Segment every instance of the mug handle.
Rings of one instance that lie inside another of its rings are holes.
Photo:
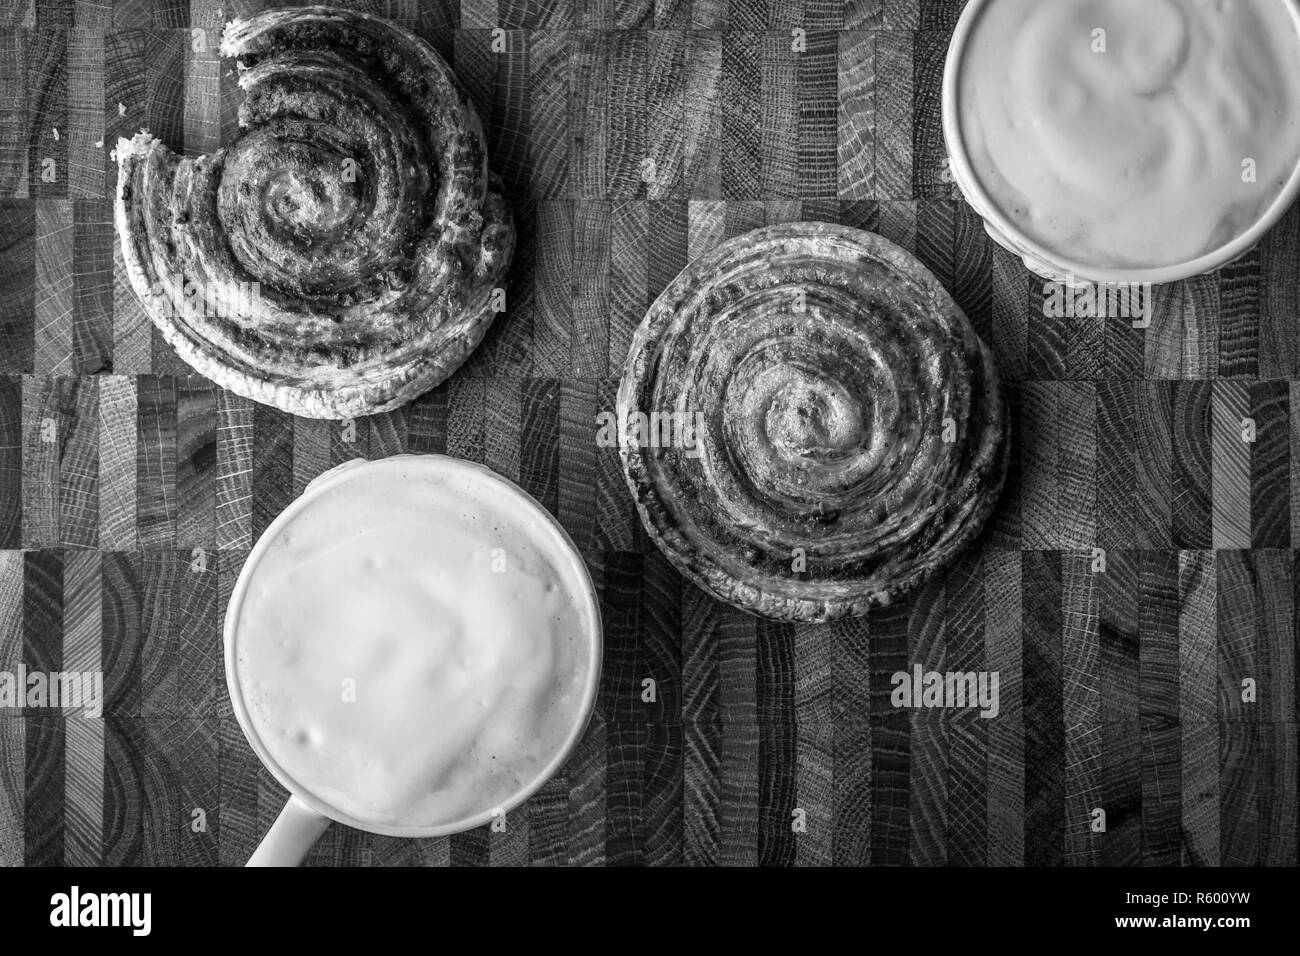
[[[285,867],[298,866],[330,824],[330,819],[314,810],[296,796],[291,795],[279,815],[246,865],[250,867]]]
[[[329,826],[330,819],[318,813],[291,793],[281,812],[247,863],[246,867],[288,867],[300,865],[315,843]],[[354,458],[331,468],[311,480],[304,490],[309,490],[327,477],[343,470],[365,463],[366,459]]]

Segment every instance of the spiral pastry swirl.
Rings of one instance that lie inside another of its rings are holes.
[[[340,418],[389,410],[437,384],[457,369],[483,337],[500,304],[493,296],[513,251],[514,231],[508,208],[489,180],[485,140],[479,119],[446,63],[424,41],[382,18],[321,7],[271,11],[226,25],[220,54],[235,59],[243,94],[237,139],[214,154],[182,159],[145,131],[118,144],[117,226],[128,276],[149,315],[184,361],[225,388],[296,414],[319,418]]]
[[[683,271],[655,301],[635,335],[617,399],[622,463],[646,530],[676,566],[703,589],[746,610],[779,620],[822,621],[861,614],[916,585],[973,540],[997,501],[1005,473],[1007,417],[992,356],[961,311],[932,275],[908,253],[877,235],[826,223],[799,223],[761,229],[724,243]]]

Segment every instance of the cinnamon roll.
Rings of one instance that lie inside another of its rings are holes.
[[[270,11],[226,25],[219,52],[234,62],[243,96],[236,139],[213,154],[182,158],[145,131],[118,144],[117,227],[129,281],[150,316],[183,360],[224,388],[296,414],[318,418],[341,418],[389,410],[439,383],[459,367],[482,338],[504,299],[498,290],[513,250],[514,231],[508,208],[490,178],[480,119],[447,65],[426,42],[383,18],[322,7]]]
[[[879,236],[828,223],[798,223],[761,229],[728,241],[686,268],[655,301],[635,335],[616,401],[622,464],[647,532],[683,574],[716,597],[763,616],[788,621],[823,621],[864,613],[914,587],[972,541],[991,512],[1001,489],[1007,462],[1007,416],[992,355],[949,295],[917,259]]]

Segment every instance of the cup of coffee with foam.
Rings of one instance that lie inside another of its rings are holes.
[[[234,712],[253,750],[291,796],[248,865],[297,865],[332,821],[380,834],[414,837],[442,836],[484,825],[521,804],[561,767],[581,736],[594,707],[602,653],[601,623],[594,587],[582,557],[559,523],[524,490],[483,466],[441,455],[401,455],[376,461],[348,463],[322,475],[270,525],[252,550],[235,585],[225,619],[225,667]]]
[[[1300,0],[971,0],[964,7],[946,58],[942,92],[943,130],[953,181],[984,222],[991,237],[1043,276],[1099,283],[1167,283],[1219,269],[1252,249],[1300,197]]]

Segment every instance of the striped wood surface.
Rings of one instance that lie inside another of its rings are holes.
[[[602,592],[608,654],[597,718],[570,764],[499,831],[407,842],[333,828],[311,863],[1048,864],[1295,864],[1297,860],[1297,611],[1300,478],[1300,207],[1254,252],[1222,273],[1157,289],[1155,322],[1143,332],[1120,320],[1042,318],[1043,285],[991,242],[946,180],[938,110],[943,54],[960,2],[920,0],[398,0],[370,5],[422,32],[455,66],[489,125],[494,161],[517,205],[522,240],[507,313],[464,371],[406,409],[357,422],[355,433],[252,404],[189,374],[148,324],[124,283],[110,218],[115,138],[145,126],[175,147],[208,152],[232,133],[239,94],[214,52],[220,19],[251,9],[236,0],[0,0],[0,669],[104,669],[108,704],[102,721],[37,709],[0,715],[0,864],[242,864],[284,797],[256,762],[232,717],[220,670],[220,617],[253,539],[314,474],[351,457],[434,450],[485,462],[524,485],[558,516],[585,552]],[[704,598],[646,546],[612,451],[595,446],[595,413],[611,408],[620,362],[647,303],[691,257],[753,226],[802,218],[837,220],[879,231],[917,253],[951,290],[998,354],[1011,400],[1015,459],[1006,496],[981,545],[909,601],[849,624],[799,628],[760,622]],[[889,675],[911,665],[1001,672],[1001,716],[892,709]],[[1089,831],[1091,808],[1107,810],[1107,833]],[[1242,703],[1240,682],[1258,681],[1258,702]],[[1107,571],[1091,571],[1092,548],[1107,549]],[[642,679],[657,681],[657,701],[642,702]],[[1254,443],[1239,440],[1245,417],[1258,424]]]

